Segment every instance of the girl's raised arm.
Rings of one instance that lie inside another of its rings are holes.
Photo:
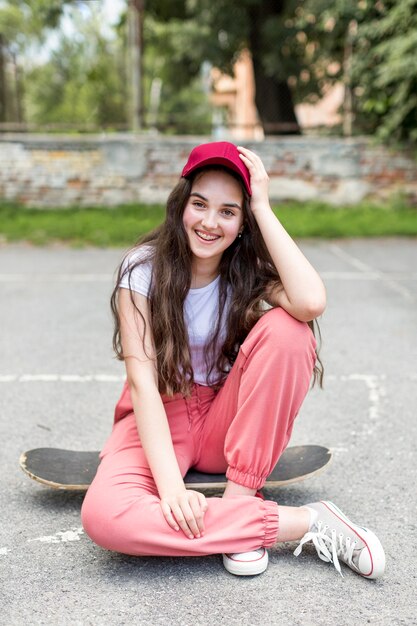
[[[132,292],[136,308],[132,302],[129,289],[120,288],[118,299],[121,339],[128,381],[140,440],[159,493],[163,513],[169,525],[176,530],[182,529],[190,539],[199,536],[204,529],[203,516],[207,507],[204,495],[197,492],[186,489],[181,474],[175,454],[167,418],[159,390],[154,348],[150,328],[148,299],[143,295]],[[146,339],[143,346],[143,335]]]
[[[310,321],[321,315],[326,305],[326,295],[324,285],[320,277],[287,232],[273,212],[270,205],[268,191],[269,179],[264,166],[258,155],[245,148],[238,147],[241,159],[249,170],[252,191],[251,208],[269,252],[281,279],[282,286],[270,294],[269,300],[272,305],[280,306],[297,319],[305,322]]]

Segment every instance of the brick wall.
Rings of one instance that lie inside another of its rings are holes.
[[[110,206],[137,201],[152,203],[164,202],[170,190],[177,180],[190,150],[197,144],[210,140],[204,137],[137,137],[126,135],[72,137],[28,135],[2,135],[0,139],[0,198],[38,207],[97,206]],[[246,146],[255,150],[262,157],[270,176],[271,199],[276,201],[284,199],[320,199],[335,204],[354,204],[365,197],[384,198],[401,191],[417,202],[417,163],[411,156],[372,145],[366,138],[354,139],[299,137],[278,137],[259,142],[246,142]]]

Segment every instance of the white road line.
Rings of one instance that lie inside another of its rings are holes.
[[[386,395],[386,390],[384,384],[383,384],[386,379],[386,375],[360,374],[356,374],[355,373],[348,375],[341,375],[337,376],[333,375],[327,375],[324,379],[332,381],[359,381],[364,382],[368,390],[369,407],[368,412],[368,416],[371,420],[375,420],[379,418],[380,414],[381,399]],[[413,374],[409,374],[405,378],[413,380]]]
[[[53,535],[47,536],[43,536],[27,540],[31,542],[38,541],[44,543],[57,543],[79,541],[80,539],[80,535],[84,534],[82,526],[77,528],[73,528],[69,530],[65,531],[59,531]]]
[[[375,420],[379,418],[381,400],[386,394],[386,390],[382,383],[386,378],[384,375],[379,376],[360,374],[353,374],[346,377],[349,380],[354,380],[363,381],[368,389],[369,407],[368,415],[371,420]]]
[[[344,250],[339,246],[335,244],[329,244],[329,249],[338,257],[343,260],[347,262],[353,267],[357,269],[362,272],[380,273],[376,271],[372,267],[353,256]]]
[[[52,535],[36,537],[37,538],[28,539],[27,543],[37,542],[51,544],[65,543],[79,541],[81,536],[84,535],[84,531],[82,527],[74,527],[70,529],[65,531],[59,531]],[[2,547],[0,550],[0,556],[6,556],[13,551],[6,547]]]
[[[343,260],[364,274],[368,274],[377,275],[377,279],[382,281],[394,291],[400,294],[408,301],[414,301],[414,295],[405,287],[394,280],[388,275],[373,268],[369,265],[363,262],[347,252],[335,244],[330,244],[329,249],[334,255]]]
[[[354,437],[365,438],[374,436],[378,425],[378,421],[382,413],[382,400],[386,395],[386,389],[384,383],[387,377],[384,375],[362,374],[351,374],[349,375],[339,375],[341,376],[330,375],[326,377],[327,380],[347,382],[352,381],[357,381],[365,384],[368,391],[368,419],[363,419],[360,423],[359,429],[350,431],[350,435]],[[346,448],[346,439],[340,446],[332,447],[332,450],[338,453],[346,453],[356,444],[352,444],[350,448]],[[405,377],[412,381],[414,374],[410,374]]]

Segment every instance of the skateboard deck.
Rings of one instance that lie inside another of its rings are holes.
[[[86,491],[95,476],[100,461],[98,451],[77,451],[55,448],[37,448],[22,453],[20,460],[20,465],[24,472],[32,479],[49,487],[63,490]],[[314,476],[324,470],[331,461],[332,453],[328,448],[316,445],[307,445],[303,446],[290,446],[284,451],[272,473],[266,480],[265,488],[282,486],[298,482]],[[184,478],[187,487],[195,489],[209,489],[225,488],[227,480],[224,474],[212,474],[202,473],[191,469]]]

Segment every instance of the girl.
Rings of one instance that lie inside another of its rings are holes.
[[[340,561],[367,578],[381,577],[385,566],[384,550],[374,533],[351,522],[332,502],[319,502],[300,507],[284,507],[256,496],[288,443],[295,420],[312,377],[321,381],[322,372],[311,322],[323,312],[326,298],[323,282],[271,211],[268,195],[268,177],[261,159],[251,151],[224,141],[200,145],[190,153],[180,180],[169,197],[165,223],[145,238],[127,255],[121,267],[112,300],[115,323],[114,345],[117,356],[126,363],[127,381],[116,408],[114,429],[102,452],[100,467],[83,503],[82,520],[86,532],[99,546],[132,555],[200,556],[222,552],[225,569],[238,576],[263,573],[269,561],[266,549],[278,542],[299,540],[297,556],[306,542],[312,541],[321,560],[332,562],[340,573]],[[207,498],[201,493],[185,488],[183,477],[192,466],[201,472],[226,473],[228,481],[222,498]]]

